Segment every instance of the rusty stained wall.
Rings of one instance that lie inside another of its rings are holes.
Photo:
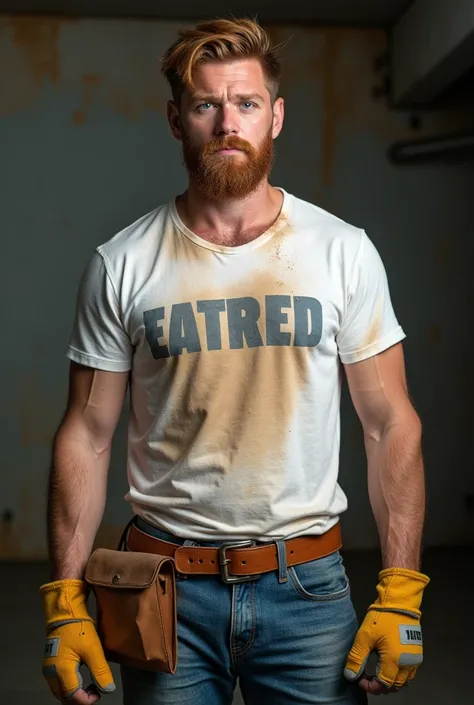
[[[159,58],[176,36],[176,23],[117,20],[76,20],[0,16],[0,174],[2,214],[2,324],[1,367],[4,371],[0,431],[2,486],[0,509],[0,557],[39,558],[45,556],[45,514],[46,482],[52,438],[64,408],[67,383],[65,351],[73,315],[77,282],[94,246],[186,186],[177,143],[172,140],[165,120],[168,92],[159,72]],[[282,92],[286,99],[286,126],[277,143],[277,161],[272,181],[368,230],[385,260],[398,317],[407,331],[406,356],[412,396],[424,420],[428,494],[427,543],[456,543],[466,539],[469,529],[463,496],[472,489],[467,421],[472,379],[467,358],[469,304],[465,283],[472,249],[471,236],[474,207],[470,192],[472,169],[469,165],[393,168],[386,159],[386,148],[394,140],[413,136],[405,114],[389,110],[383,98],[372,97],[378,79],[373,72],[373,61],[386,47],[385,35],[377,30],[272,28],[273,41],[283,45],[284,69]],[[377,546],[377,536],[367,497],[364,454],[360,426],[345,396],[340,482],[349,496],[350,509],[344,518],[347,547]],[[99,543],[113,544],[121,524],[127,519],[124,417],[113,450],[108,504]],[[417,137],[464,124],[463,113],[429,112]]]

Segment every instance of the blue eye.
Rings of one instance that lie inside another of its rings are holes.
[[[246,101],[242,104],[245,109],[249,109],[255,106],[254,105],[251,101]]]

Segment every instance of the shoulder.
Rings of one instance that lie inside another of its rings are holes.
[[[108,240],[98,246],[96,250],[104,261],[106,266],[116,266],[124,263],[138,252],[142,254],[151,254],[150,250],[158,247],[164,236],[169,216],[169,204],[163,204],[144,215],[115,234]]]
[[[304,251],[324,260],[337,268],[342,272],[349,272],[359,260],[367,244],[368,237],[364,229],[353,224],[347,222],[317,205],[291,195],[292,204],[289,219],[295,234]]]
[[[359,248],[366,232],[361,228],[345,221],[339,217],[327,211],[315,204],[291,195],[292,203],[290,218],[294,226],[296,231],[305,231],[313,235],[315,240],[319,240],[327,244],[336,243],[340,243],[352,248]]]

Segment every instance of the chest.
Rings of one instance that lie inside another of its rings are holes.
[[[319,257],[291,243],[280,242],[271,247],[236,256],[209,252],[203,257],[189,257],[183,262],[177,258],[157,263],[147,279],[129,299],[131,303],[126,318],[127,329],[135,347],[142,347],[155,359],[216,350],[235,350],[254,347],[307,347],[326,351],[333,348],[344,305],[344,292],[340,276],[328,257]]]

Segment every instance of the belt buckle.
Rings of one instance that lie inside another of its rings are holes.
[[[255,541],[251,540],[245,540],[238,542],[225,542],[219,546],[219,560],[221,577],[224,583],[231,584],[253,581],[258,579],[262,576],[260,574],[252,575],[233,576],[229,573],[228,566],[231,560],[227,556],[227,551],[231,549],[251,547],[255,545]]]

